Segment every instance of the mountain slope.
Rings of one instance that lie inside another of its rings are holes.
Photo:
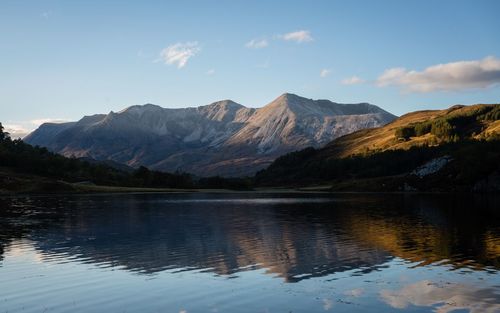
[[[335,157],[344,157],[388,150],[408,149],[412,147],[417,147],[429,145],[438,145],[444,142],[463,139],[478,139],[488,137],[495,133],[499,133],[500,123],[498,115],[500,105],[477,104],[469,106],[457,105],[445,110],[435,110],[419,111],[406,114],[386,125],[375,129],[363,130],[349,134],[329,143],[322,152],[322,156]],[[437,130],[439,124],[450,125],[449,134],[440,134]],[[415,133],[415,127],[422,128],[419,134]],[[402,134],[402,130],[409,130],[408,134]]]
[[[61,124],[45,124],[24,139],[27,143],[46,147],[50,150],[67,156],[88,157],[98,160],[110,160],[136,167],[143,165],[156,170],[173,171],[184,171],[203,176],[217,175],[232,176],[250,175],[270,164],[279,155],[311,146],[319,147],[338,137],[360,129],[380,126],[395,119],[393,115],[375,106],[366,103],[356,104],[340,104],[324,100],[311,100],[291,94],[284,94],[260,109],[248,108],[229,100],[225,100],[194,108],[168,109],[150,104],[130,107],[116,113],[102,114],[84,117],[80,121]]]
[[[442,191],[459,190],[463,191],[480,190],[500,190],[500,122],[500,105],[482,105],[455,106],[445,110],[424,111],[409,113],[382,127],[362,130],[340,137],[318,150],[310,148],[282,156],[266,169],[258,173],[256,177],[257,182],[262,185],[279,185],[301,186],[325,184],[332,184],[336,190],[391,191],[412,189]]]

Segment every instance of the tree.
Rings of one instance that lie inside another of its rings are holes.
[[[153,174],[148,168],[144,166],[140,166],[134,173],[134,177],[138,180],[138,183],[140,186],[147,187],[151,185],[152,177],[153,179]]]
[[[428,122],[423,122],[416,125],[415,126],[415,130],[416,136],[422,136],[430,132],[432,124]]]
[[[396,128],[395,135],[397,139],[403,138],[401,139],[407,140],[411,137],[415,136],[415,128],[412,126],[404,126],[406,127],[401,127],[397,129]]]
[[[1,122],[0,124],[0,141],[3,141],[9,138],[9,133],[8,132],[4,132],[4,128]]]
[[[438,120],[432,124],[431,133],[437,137],[441,139],[448,139],[454,135],[454,128],[448,121],[444,120]]]

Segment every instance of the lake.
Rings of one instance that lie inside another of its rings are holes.
[[[192,193],[188,194],[131,194],[63,196],[25,196],[0,198],[0,312],[166,312],[183,313],[206,312],[380,312],[500,312],[500,198],[466,195],[371,194],[269,194],[247,193],[213,194]]]

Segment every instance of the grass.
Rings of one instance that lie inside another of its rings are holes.
[[[69,183],[64,181],[28,174],[18,173],[8,168],[0,168],[0,194],[61,194],[65,193],[69,194],[74,193],[172,193],[176,192],[180,193],[193,192],[216,192],[221,193],[234,191],[222,189],[186,189],[164,188],[149,188],[135,187],[113,186],[106,186],[89,184]]]
[[[74,188],[76,193],[190,193],[199,192],[222,193],[227,193],[234,192],[236,191],[225,189],[187,189],[165,188],[153,188],[135,187],[113,186],[91,185],[71,184]]]
[[[485,105],[480,104],[464,107],[455,106],[445,110],[430,110],[413,112],[404,115],[392,122],[382,127],[362,130],[342,137],[337,139],[323,149],[322,154],[325,158],[342,158],[357,155],[361,155],[388,150],[407,150],[412,147],[428,144],[439,141],[434,135],[428,134],[421,136],[412,137],[408,140],[402,141],[395,138],[395,133],[397,129],[405,126],[412,125],[439,118],[443,118],[451,116],[466,116],[477,110],[492,105]],[[482,125],[483,129],[474,136],[479,139],[482,135],[486,136],[490,136],[494,133],[500,133],[500,120],[484,120]]]
[[[224,189],[187,189],[165,188],[150,188],[136,187],[114,186],[109,186],[89,184],[73,183],[28,174],[18,173],[8,168],[0,168],[0,195],[23,194],[77,194],[100,193],[250,193],[254,192],[263,193],[279,193],[302,192],[296,189],[286,188],[260,188],[253,190],[243,191]]]

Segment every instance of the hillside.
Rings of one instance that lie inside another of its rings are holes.
[[[362,130],[338,138],[321,149],[310,148],[280,157],[267,169],[258,173],[256,177],[257,183],[261,185],[275,185],[304,186],[326,184],[337,190],[420,190],[437,191],[485,189],[497,189],[500,170],[500,105],[479,104],[471,106],[454,106],[446,110],[422,111],[407,114],[380,128]]]
[[[328,144],[323,151],[325,156],[332,157],[343,157],[390,150],[407,149],[427,145],[437,145],[441,143],[455,140],[489,138],[495,133],[500,134],[499,105],[478,104],[470,106],[454,106],[446,110],[439,110],[419,111],[406,114],[386,125],[380,128],[359,131],[342,137]]]
[[[308,147],[321,147],[335,138],[361,129],[382,126],[396,117],[376,106],[365,103],[353,104],[340,104],[325,100],[311,100],[291,94],[284,94],[260,109],[248,108],[229,100],[225,100],[198,107],[174,109],[167,109],[151,104],[130,107],[116,113],[100,114],[85,117],[77,122],[58,124],[44,124],[24,139],[29,144],[45,147],[54,152],[70,157],[88,157],[98,160],[109,160],[125,164],[136,168],[142,166],[161,171],[181,171],[203,176],[219,175],[228,176],[239,176],[252,175],[258,170],[264,168],[280,155]]]
[[[18,139],[12,140],[7,133],[3,132],[3,127],[0,122],[0,194],[7,193],[32,193],[97,192],[163,192],[175,189],[175,191],[203,189],[248,189],[249,185],[247,181],[240,179],[225,179],[218,177],[212,177],[201,179],[195,179],[191,175],[183,173],[172,173],[153,171],[143,167],[136,169],[129,168],[121,164],[116,164],[111,161],[99,161],[87,158],[78,159],[65,157],[49,151],[45,148],[31,146]]]

